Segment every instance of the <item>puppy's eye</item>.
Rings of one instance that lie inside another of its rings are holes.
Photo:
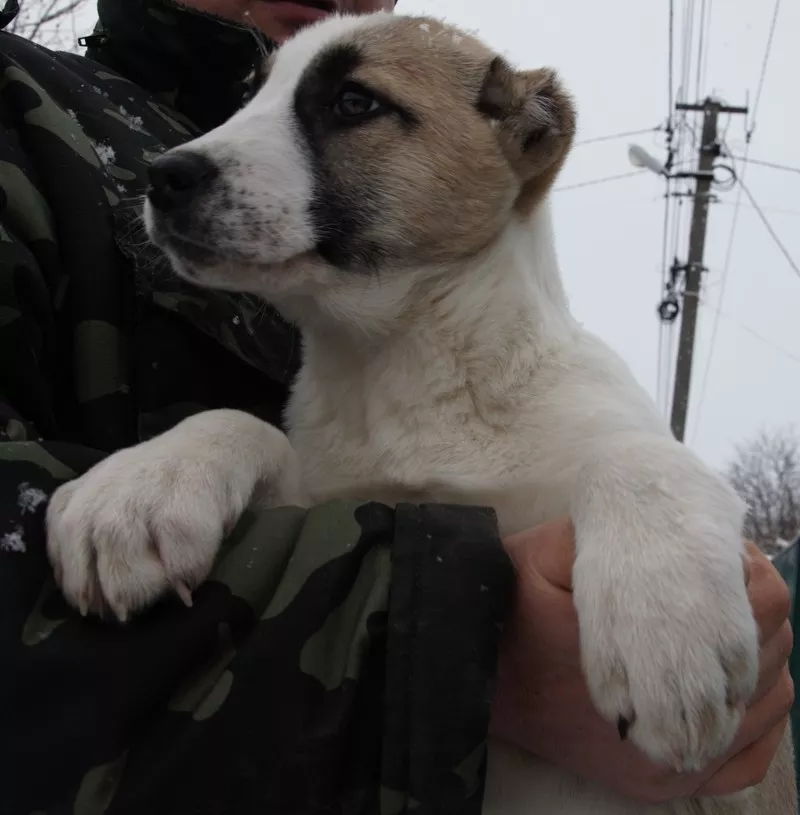
[[[347,85],[339,94],[333,103],[332,110],[337,117],[348,122],[353,122],[369,118],[387,111],[386,105],[367,89],[353,85]]]
[[[244,81],[244,90],[242,100],[242,107],[250,102],[262,87],[265,83],[269,73],[269,61],[266,59],[257,62],[253,69]]]

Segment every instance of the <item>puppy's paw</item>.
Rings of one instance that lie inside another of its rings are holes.
[[[594,491],[576,522],[578,553],[575,569],[575,601],[580,621],[583,664],[590,692],[600,712],[618,727],[621,738],[630,737],[651,759],[681,771],[699,770],[729,748],[742,718],[744,707],[755,688],[758,671],[758,634],[745,588],[740,534],[742,506],[726,485],[692,461],[661,461],[668,469],[660,469],[655,455],[656,472],[643,469],[621,491],[622,482],[614,483],[614,466],[594,484],[610,491]]]
[[[77,480],[64,484],[54,493],[47,511],[48,552],[57,580],[67,600],[84,614],[111,611],[122,622],[169,590],[176,592],[186,604],[191,604],[191,591],[208,575],[224,533],[244,509],[249,496],[234,489],[224,469],[187,451],[173,456],[165,455],[149,442],[109,457]]]
[[[667,764],[679,771],[699,770],[729,747],[740,724],[743,708],[754,689],[757,676],[757,642],[753,625],[737,625],[725,620],[713,603],[702,597],[703,588],[697,584],[698,595],[688,591],[673,595],[674,602],[683,604],[680,611],[670,616],[655,614],[649,600],[639,605],[640,616],[628,613],[584,623],[587,615],[582,615],[583,664],[591,695],[601,713],[617,726],[621,738],[629,737],[657,763]],[[598,593],[608,595],[609,589],[598,586]],[[668,599],[662,590],[659,603]]]

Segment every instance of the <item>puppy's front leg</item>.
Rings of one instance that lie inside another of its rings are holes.
[[[230,409],[197,413],[161,436],[110,456],[81,477],[60,487],[54,494],[47,511],[48,551],[57,579],[68,601],[85,613],[110,607],[120,620],[152,602],[171,587],[189,604],[191,590],[208,575],[222,539],[249,505],[307,505],[299,463],[284,433],[248,414]]]
[[[726,484],[675,440],[645,433],[617,433],[597,447],[580,475],[572,507],[577,549],[574,577],[574,598],[579,617],[584,670],[593,699],[601,712],[654,760],[682,770],[697,770],[728,749],[740,721],[743,707],[756,686],[758,652],[757,631],[747,597],[742,564],[742,503]]]

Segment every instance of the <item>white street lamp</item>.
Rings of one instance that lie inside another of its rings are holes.
[[[639,145],[629,144],[628,155],[631,164],[636,167],[647,169],[659,175],[668,175],[666,167]]]

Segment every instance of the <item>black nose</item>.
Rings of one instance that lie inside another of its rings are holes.
[[[148,196],[153,206],[162,211],[172,210],[187,204],[217,176],[219,170],[210,160],[200,153],[182,151],[164,155],[155,160],[148,169],[150,185]]]

